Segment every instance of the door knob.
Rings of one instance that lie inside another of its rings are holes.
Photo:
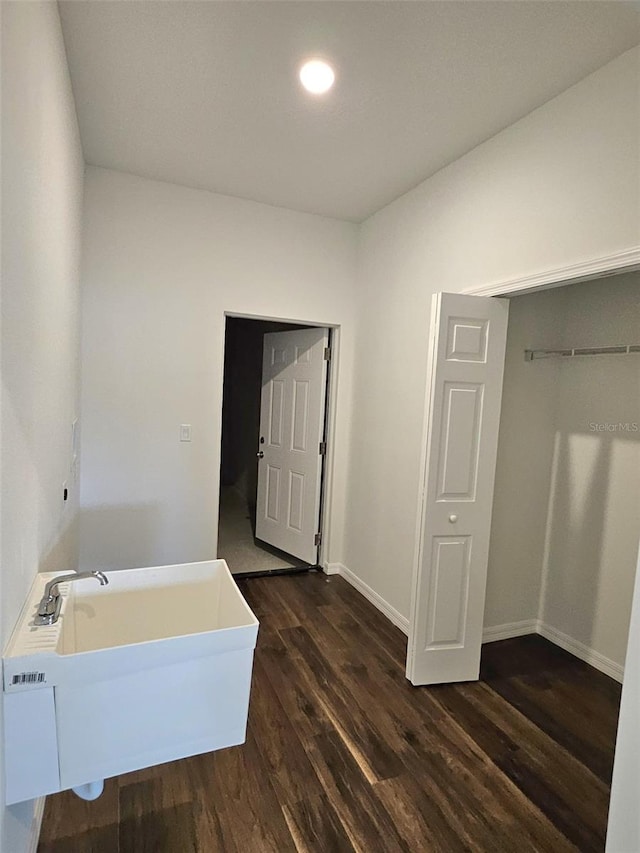
[[[258,453],[257,451],[256,457],[260,459],[264,457],[264,453],[263,451],[259,451]]]
[[[458,516],[454,514],[450,514],[448,519],[450,523],[454,523],[458,520]]]

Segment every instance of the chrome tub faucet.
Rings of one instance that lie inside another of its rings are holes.
[[[35,620],[35,625],[53,625],[58,619],[62,601],[58,587],[59,584],[71,582],[83,579],[94,578],[103,586],[109,583],[107,576],[102,571],[90,571],[86,572],[73,572],[56,577],[47,583],[45,587],[43,596],[40,602]]]

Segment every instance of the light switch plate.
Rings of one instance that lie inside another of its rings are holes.
[[[180,424],[180,442],[191,442],[191,424]]]

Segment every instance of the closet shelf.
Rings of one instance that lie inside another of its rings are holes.
[[[601,347],[595,347],[547,350],[543,349],[537,350],[531,350],[527,349],[524,351],[525,361],[531,361],[542,358],[557,358],[579,356],[584,356],[618,354],[627,354],[640,353],[640,344],[628,345]]]

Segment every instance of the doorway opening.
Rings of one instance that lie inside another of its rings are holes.
[[[246,317],[226,316],[225,337],[218,544],[218,557],[225,560],[234,576],[251,576],[306,571],[318,567],[322,537],[322,508],[328,432],[330,344],[331,330],[324,327]]]

